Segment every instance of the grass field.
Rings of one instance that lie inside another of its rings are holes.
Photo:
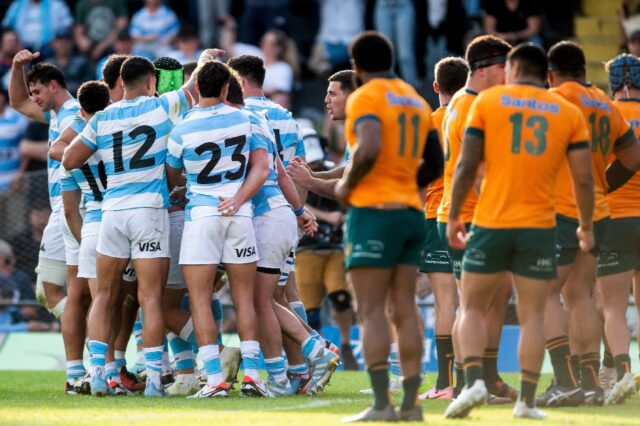
[[[242,399],[236,396],[225,400],[187,400],[183,398],[172,398],[149,400],[142,397],[114,397],[100,398],[80,396],[65,396],[62,392],[64,372],[28,372],[6,371],[0,373],[0,425],[120,425],[170,425],[189,426],[202,424],[213,425],[241,425],[306,426],[339,424],[342,417],[358,412],[370,403],[369,397],[359,395],[357,391],[367,386],[367,376],[363,373],[340,372],[336,374],[326,392],[316,397],[296,397],[276,399]],[[606,425],[619,426],[640,424],[640,399],[636,395],[623,406],[547,410],[549,417],[544,425]],[[509,424],[529,424],[533,421],[515,421],[511,416],[511,406],[487,407],[474,411],[469,419],[460,421],[445,420],[442,415],[447,402],[423,402],[425,423],[431,425],[464,425],[483,426]],[[517,383],[517,374],[505,375],[505,379],[513,385]],[[549,377],[543,377],[543,387],[547,384]],[[435,377],[429,376],[430,384]]]

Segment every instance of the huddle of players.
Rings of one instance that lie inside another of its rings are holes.
[[[36,64],[25,77],[24,66],[39,55],[23,50],[15,56],[10,91],[13,106],[24,115],[50,124],[49,186],[53,212],[44,238],[37,272],[47,306],[61,317],[67,362],[66,393],[123,394],[142,390],[149,397],[166,395],[161,379],[166,330],[176,362],[176,380],[167,392],[202,397],[229,397],[235,374],[223,376],[220,358],[220,321],[213,294],[220,282],[219,265],[224,265],[238,317],[241,357],[244,374],[240,391],[243,396],[275,396],[316,393],[324,388],[338,364],[338,355],[289,308],[283,287],[277,284],[298,239],[298,228],[312,234],[318,227],[283,168],[295,156],[304,157],[304,147],[292,114],[263,97],[264,65],[259,58],[247,55],[230,59],[227,66],[215,59],[225,52],[210,48],[204,51],[190,79],[183,84],[181,66],[166,59],[157,61],[158,68],[142,57],[113,56],[104,67],[105,82],[85,82],[78,91],[78,102],[67,92],[63,74],[50,64]],[[139,304],[147,384],[138,382],[127,370],[124,354]],[[194,352],[203,362],[207,384],[198,387],[194,374]],[[262,382],[258,374],[259,351],[263,351],[269,380]],[[91,367],[86,378],[82,358],[86,335]],[[189,313],[180,307],[186,288],[189,294]],[[67,282],[67,297],[61,290]],[[282,355],[285,347],[288,365]]]
[[[421,269],[429,274],[437,301],[436,342],[439,366],[438,383],[422,397],[430,399],[454,399],[445,412],[446,417],[466,417],[473,407],[505,397],[515,401],[514,416],[540,419],[546,416],[536,407],[619,404],[635,391],[629,356],[630,337],[625,317],[628,297],[639,260],[637,177],[632,175],[640,168],[640,145],[634,133],[640,110],[636,92],[640,86],[640,60],[627,54],[617,57],[607,65],[614,101],[586,80],[584,52],[575,42],[559,42],[546,53],[536,45],[524,44],[513,48],[499,39],[485,36],[475,39],[466,50],[466,63],[458,58],[445,58],[436,67],[436,90],[440,93],[441,108],[433,113],[444,143],[445,165],[443,183],[430,186],[426,196],[427,241]],[[497,375],[496,359],[502,319],[514,285],[521,332],[519,357],[522,373],[520,396]],[[534,398],[546,342],[554,370],[554,381],[541,396]],[[600,337],[606,341],[605,367],[600,371]],[[454,357],[457,375],[455,389],[451,373]],[[458,290],[460,294],[460,315],[455,317]]]
[[[363,347],[374,396],[374,405],[344,422],[383,420],[422,420],[421,407],[414,402],[420,382],[416,340],[422,332],[409,325],[417,324],[408,267],[418,262],[415,240],[426,236],[421,269],[429,274],[437,300],[436,339],[439,367],[438,383],[421,398],[452,399],[444,415],[450,418],[466,417],[473,408],[492,400],[516,401],[514,417],[543,419],[546,415],[535,406],[601,405],[622,403],[635,390],[629,361],[629,335],[624,316],[632,281],[640,263],[636,230],[638,214],[636,170],[640,170],[640,144],[634,132],[640,110],[640,60],[624,54],[607,64],[614,101],[586,81],[584,52],[575,42],[560,42],[547,52],[534,44],[511,45],[492,36],[476,38],[467,48],[466,59],[446,58],[437,65],[435,90],[440,94],[441,107],[429,117],[421,113],[430,109],[418,95],[392,74],[392,45],[378,33],[362,33],[350,47],[358,87],[345,103],[346,133],[351,158],[347,167],[331,173],[313,174],[303,179],[310,190],[333,196],[352,205],[347,217],[346,264],[352,279],[363,330]],[[495,362],[505,307],[515,285],[521,334],[518,354],[522,372],[520,394],[500,380]],[[387,295],[400,349],[404,395],[400,409],[396,411],[390,398],[387,365],[390,337],[385,315]],[[550,387],[536,400],[535,396],[546,343],[556,375]],[[611,358],[600,375],[609,381],[606,394],[598,378],[601,329],[598,311],[604,317],[604,337]],[[430,128],[438,129],[444,152],[444,177],[439,183],[437,156],[443,154],[432,148]],[[413,211],[421,209],[417,187],[426,189],[426,229],[414,225]],[[416,160],[421,152],[436,174],[428,174]],[[291,164],[291,176],[305,176],[304,168]],[[452,362],[456,358],[457,389],[453,389]],[[454,315],[460,293],[460,315]]]

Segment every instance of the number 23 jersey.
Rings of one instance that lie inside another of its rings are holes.
[[[142,96],[131,100],[125,100],[111,104],[103,111],[96,113],[80,135],[80,139],[104,162],[108,183],[104,196],[102,207],[103,211],[142,208],[169,208],[169,196],[165,168],[168,136],[180,116],[188,110],[190,106],[184,91],[178,90],[155,97]]]
[[[476,136],[484,141],[483,157],[485,168],[478,201],[472,223],[487,228],[551,228],[555,226],[554,198],[557,175],[570,149],[588,149],[588,136],[585,121],[579,109],[561,97],[537,86],[515,84],[504,86],[496,86],[481,92],[470,108],[465,134]]]

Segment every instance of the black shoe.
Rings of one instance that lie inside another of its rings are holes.
[[[539,407],[576,407],[583,404],[585,400],[585,392],[580,388],[570,388],[557,385],[552,382],[552,383],[543,394],[536,398],[536,405]]]
[[[597,389],[592,389],[586,390],[585,388],[584,393],[585,397],[582,405],[591,406],[603,406],[605,397],[604,392],[602,388],[595,388]]]
[[[359,366],[353,354],[353,352],[349,344],[342,344],[340,350],[340,354],[341,362],[345,371],[359,371]]]
[[[171,373],[167,373],[169,374],[162,375],[161,378],[161,383],[163,387],[166,387],[175,382],[175,379],[173,374]]]

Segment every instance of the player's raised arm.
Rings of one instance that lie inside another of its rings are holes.
[[[191,75],[189,80],[185,82],[182,88],[185,92],[189,94],[188,97],[191,106],[197,104],[199,100],[199,95],[196,90],[196,86],[197,76],[199,70],[204,63],[211,60],[215,60],[220,57],[224,56],[227,53],[223,50],[214,48],[206,49],[201,53],[198,61],[198,65],[195,71]]]
[[[19,52],[15,55],[13,60],[9,91],[10,104],[12,108],[32,119],[40,122],[47,123],[44,113],[41,107],[31,100],[29,90],[25,77],[24,66],[40,56],[39,52],[33,53],[26,49]]]

